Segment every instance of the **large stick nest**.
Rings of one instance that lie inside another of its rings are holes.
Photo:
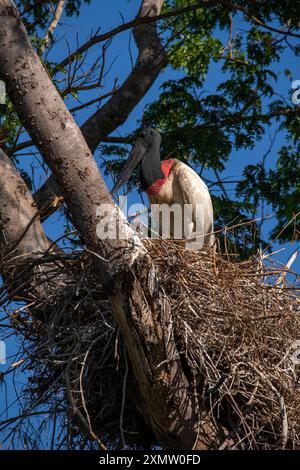
[[[146,243],[159,274],[162,285],[170,299],[174,324],[175,338],[185,372],[195,386],[199,401],[230,433],[222,446],[246,449],[300,448],[300,401],[299,368],[295,341],[300,340],[300,291],[297,275],[290,281],[285,270],[267,257],[261,257],[238,263],[217,255],[206,256],[200,253],[186,250],[178,243],[160,240]],[[54,437],[56,448],[105,446],[116,448],[125,446],[142,447],[158,444],[139,413],[139,399],[137,389],[121,336],[115,323],[110,304],[93,272],[91,255],[82,254],[71,259],[67,264],[68,274],[72,273],[73,279],[56,299],[47,301],[34,298],[31,307],[12,313],[11,318],[22,342],[20,358],[26,360],[20,367],[30,371],[29,384],[24,392],[27,398],[25,414],[40,407],[49,411],[48,418],[60,416],[64,431]],[[28,427],[22,432],[28,434]]]

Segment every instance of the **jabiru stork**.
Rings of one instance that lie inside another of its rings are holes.
[[[182,215],[185,205],[189,205],[190,209],[190,220],[185,222],[183,216],[180,221],[184,235],[182,238],[189,239],[196,233],[198,238],[202,239],[202,243],[203,247],[210,247],[214,244],[213,225],[213,210],[212,203],[209,191],[206,185],[196,172],[184,163],[176,159],[169,159],[161,162],[160,154],[161,136],[155,129],[147,128],[142,131],[140,136],[133,147],[128,159],[124,165],[116,182],[111,192],[113,194],[120,189],[123,184],[130,178],[135,169],[139,164],[140,170],[141,189],[147,193],[151,205],[155,204],[160,206],[164,204],[171,206],[177,203],[182,209]],[[170,232],[171,238],[174,238],[174,219],[172,228],[172,220],[170,226]],[[200,215],[201,219],[201,224],[196,222]],[[201,228],[199,233],[199,225]]]

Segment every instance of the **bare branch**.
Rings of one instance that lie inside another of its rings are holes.
[[[104,136],[108,136],[111,132],[124,123],[128,116],[143,97],[156,79],[161,70],[167,63],[167,55],[161,42],[154,24],[139,24],[134,29],[133,33],[139,52],[135,65],[129,76],[119,89],[118,93],[114,94],[110,100],[83,124],[81,129],[86,140],[92,152],[94,152]],[[138,18],[157,16],[157,12],[161,10],[164,0],[143,0],[139,13]]]
[[[40,49],[40,53],[43,53],[48,45],[51,38],[59,22],[63,12],[65,3],[65,0],[59,0],[52,20],[45,35],[43,39],[43,44]]]
[[[150,18],[158,16],[163,5],[164,0],[143,0],[141,6],[138,16],[140,22],[134,29],[134,36],[139,52],[135,66],[124,83],[112,97],[92,116],[81,126],[81,130],[88,145],[93,154],[100,142],[124,122],[135,107],[145,95],[156,79],[160,72],[167,62],[167,56],[156,30],[155,24],[148,24],[144,22],[145,17]],[[38,206],[44,205],[55,195],[59,195],[59,190],[54,177],[52,174],[45,183],[34,196]]]
[[[147,250],[127,222],[123,213],[114,203],[83,136],[30,43],[17,11],[12,0],[0,0],[0,26],[7,45],[0,48],[0,78],[5,77],[9,96],[19,116],[44,159],[56,176],[74,223],[90,252],[94,254],[95,275],[108,294],[116,320],[123,335],[138,387],[142,412],[147,422],[157,437],[160,445],[169,449],[206,449],[213,441],[217,442],[219,427],[209,415],[202,414],[199,424],[198,399],[184,372],[174,337],[174,330],[169,301],[158,279],[157,274]],[[118,226],[123,232],[120,238],[111,237],[107,239],[99,236],[98,227],[101,217],[98,209],[102,207],[109,208],[111,227]],[[32,86],[27,87],[27,77]],[[19,88],[14,85],[17,81]]]
[[[287,30],[283,30],[272,26],[267,24],[255,16],[251,14],[251,13],[245,6],[230,2],[231,1],[224,1],[225,6],[227,6],[243,13],[252,21],[258,25],[273,32],[279,33],[280,35],[289,36],[297,38],[300,38],[300,34],[294,33],[290,28]]]
[[[172,10],[163,14],[159,14],[162,7],[158,4],[162,4],[164,0],[154,0],[150,1],[143,0],[139,15],[134,19],[119,26],[106,33],[100,34],[97,33],[81,46],[62,61],[54,68],[54,72],[57,72],[76,59],[80,55],[95,45],[113,37],[120,33],[132,28],[135,28],[140,25],[143,26],[165,19],[191,12],[204,7],[214,6],[220,4],[220,1],[210,0],[206,0],[200,1],[196,4],[185,7]],[[155,7],[154,14],[150,14],[152,13]]]
[[[109,37],[135,25],[134,34],[139,53],[135,66],[125,82],[113,96],[92,116],[82,125],[81,130],[90,149],[93,153],[101,141],[107,140],[107,136],[124,123],[134,108],[147,92],[157,77],[161,70],[167,63],[167,56],[158,36],[154,21],[195,10],[199,8],[218,5],[222,5],[230,10],[237,10],[251,16],[249,11],[237,4],[225,1],[203,1],[187,7],[159,15],[163,4],[163,0],[143,0],[139,13],[136,19],[124,24],[106,34],[93,36],[88,42],[89,46],[101,40],[105,40]],[[59,194],[54,176],[52,175],[35,195],[38,205],[47,203],[51,197]],[[198,128],[202,129],[210,127],[222,127],[228,125],[232,122],[237,122],[250,119],[247,115],[237,113],[219,122],[201,124]],[[278,116],[285,115],[295,112],[294,107],[255,116],[257,120],[271,119]],[[75,53],[74,57],[81,51],[80,47]],[[60,66],[67,65],[61,62]],[[253,22],[258,19],[253,17]]]
[[[89,106],[91,105],[99,102],[106,98],[111,96],[118,92],[118,88],[116,88],[107,93],[104,94],[94,99],[82,104],[77,106],[70,109],[70,112],[74,113],[75,112],[84,109]]]

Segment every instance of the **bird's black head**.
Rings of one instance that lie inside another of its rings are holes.
[[[156,145],[160,146],[161,142],[161,136],[159,133],[159,132],[152,128],[146,128],[144,129],[143,129],[140,135],[139,139],[144,140],[149,146]]]
[[[145,128],[141,133],[133,147],[131,152],[119,175],[118,179],[111,192],[112,194],[119,190],[124,183],[128,180],[137,166],[139,164],[148,157],[147,160],[154,160],[155,155],[158,159],[160,168],[159,150],[161,142],[161,137],[159,133],[155,130],[151,128]]]

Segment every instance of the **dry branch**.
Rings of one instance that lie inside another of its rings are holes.
[[[123,334],[141,399],[140,405],[145,420],[163,446],[170,449],[191,448],[194,444],[198,448],[208,448],[208,441],[216,438],[219,429],[214,422],[207,421],[202,429],[206,432],[199,435],[198,426],[197,402],[193,390],[183,370],[174,340],[173,327],[168,300],[158,281],[157,275],[146,249],[128,224],[119,208],[115,206],[83,136],[31,45],[16,8],[11,0],[0,0],[0,25],[4,42],[0,50],[0,77],[6,81],[8,93],[15,109],[35,144],[56,178],[69,210],[73,222],[89,250],[94,253],[94,265],[96,276],[108,293],[116,321]],[[101,216],[97,216],[98,209],[104,206],[109,210],[111,227],[119,226],[123,237],[104,239],[98,236],[97,227],[101,222]],[[148,32],[153,40],[153,31]]]
[[[86,141],[92,153],[94,153],[102,138],[106,137],[112,132],[125,122],[128,116],[148,91],[167,62],[167,56],[157,32],[155,22],[147,24],[141,22],[135,26],[133,32],[138,50],[138,56],[135,65],[127,78],[123,84],[104,105],[81,126],[81,130]],[[36,192],[35,197],[38,207],[43,206],[49,202],[56,195],[61,195],[54,175],[51,175],[40,189]],[[165,0],[142,0],[138,18],[151,18],[157,16],[160,12]]]
[[[43,44],[40,49],[40,53],[43,53],[48,45],[53,34],[56,28],[57,27],[63,12],[65,4],[65,0],[59,0],[57,4],[53,18],[51,22],[43,39]]]
[[[222,421],[223,433],[219,439],[210,441],[210,448],[265,449],[300,449],[299,386],[300,367],[293,359],[293,344],[300,336],[300,281],[275,286],[281,276],[280,267],[270,258],[254,259],[241,263],[234,263],[219,256],[207,257],[191,251],[187,252],[178,243],[162,241],[148,242],[147,246],[163,287],[169,298],[178,356],[169,358],[169,362],[180,360],[193,388],[198,405],[200,435],[204,430],[205,419]],[[26,357],[26,368],[34,367],[36,379],[29,388],[31,406],[40,397],[46,383],[49,394],[44,397],[45,403],[52,403],[57,397],[57,388],[65,391],[60,407],[66,414],[69,405],[78,418],[68,423],[69,431],[77,436],[77,442],[99,443],[116,448],[126,445],[130,447],[159,444],[141,413],[141,396],[136,386],[131,363],[127,365],[120,335],[106,295],[93,272],[91,254],[74,254],[69,260],[69,269],[73,274],[74,283],[54,302],[38,298],[32,306],[10,316],[21,337],[26,337],[30,350],[30,357],[23,352],[20,357]]]

